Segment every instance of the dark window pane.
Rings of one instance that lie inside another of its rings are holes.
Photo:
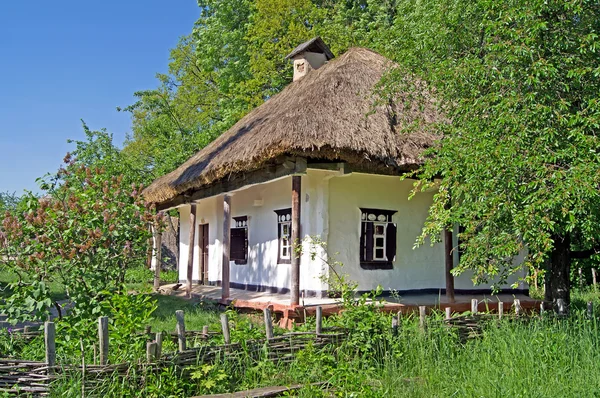
[[[384,257],[384,249],[376,249],[376,258],[380,259]]]
[[[383,235],[384,233],[384,226],[382,225],[376,225],[375,232],[376,235]]]
[[[376,238],[375,242],[375,246],[378,247],[383,247],[384,245],[384,238],[380,237],[378,238]]]

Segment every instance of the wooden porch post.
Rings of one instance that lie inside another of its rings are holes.
[[[301,176],[292,176],[292,206],[291,215],[292,219],[291,238],[292,243],[291,264],[291,278],[290,303],[292,306],[299,305],[300,287],[299,289],[300,279],[300,256],[298,252],[298,247],[301,247],[300,236],[300,220],[301,206],[300,202],[301,188]]]
[[[160,285],[160,274],[162,262],[162,232],[160,231],[160,227],[157,222],[152,228],[154,235],[154,242],[153,242],[155,246],[154,250],[155,262],[154,277],[153,286],[155,292],[159,291]]]
[[[192,288],[193,270],[194,250],[195,242],[196,220],[196,204],[191,204],[190,219],[189,242],[188,260],[187,267],[187,289],[186,289],[188,297],[191,297]]]
[[[445,254],[445,268],[446,290],[446,296],[449,303],[455,303],[454,284],[454,277],[451,272],[453,265],[453,256],[452,252],[453,246],[453,234],[451,229],[446,229],[444,232]]]
[[[223,253],[222,274],[222,299],[225,300],[229,298],[230,292],[230,242],[231,212],[230,206],[231,204],[231,200],[230,196],[226,195],[224,197],[224,208],[223,231],[223,244],[222,249]]]

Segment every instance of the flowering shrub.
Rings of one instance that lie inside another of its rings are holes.
[[[48,315],[51,306],[61,309],[53,300],[47,287],[49,282],[60,282],[65,288],[67,297],[73,302],[72,315],[85,318],[95,318],[105,313],[108,307],[102,304],[110,295],[124,293],[125,270],[144,261],[148,248],[149,224],[162,220],[144,201],[141,195],[142,186],[134,184],[127,186],[123,183],[123,176],[108,175],[103,168],[86,166],[68,155],[64,159],[65,164],[52,179],[40,181],[47,195],[39,199],[30,194],[23,200],[25,210],[21,212],[5,212],[0,229],[0,261],[20,277],[11,287],[12,294],[0,308],[13,321],[42,319]]]

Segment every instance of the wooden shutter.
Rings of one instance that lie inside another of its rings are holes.
[[[397,228],[396,224],[388,223],[386,229],[386,253],[387,261],[394,261],[396,254]]]
[[[231,238],[230,243],[230,259],[238,261],[246,261],[246,228],[232,228],[230,234]]]
[[[373,261],[373,253],[374,239],[373,235],[374,231],[374,226],[373,222],[366,222],[365,225],[365,246],[366,252],[364,261]]]
[[[361,223],[361,229],[359,246],[360,258],[360,262],[362,262],[366,261],[365,250],[365,238],[366,226],[365,228],[366,223],[362,222]]]

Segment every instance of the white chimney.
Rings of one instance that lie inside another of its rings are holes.
[[[320,37],[316,37],[296,47],[291,53],[286,56],[286,59],[292,59],[294,68],[293,81],[297,81],[312,70],[317,69],[324,65],[327,61],[333,58],[333,55],[330,50]]]

